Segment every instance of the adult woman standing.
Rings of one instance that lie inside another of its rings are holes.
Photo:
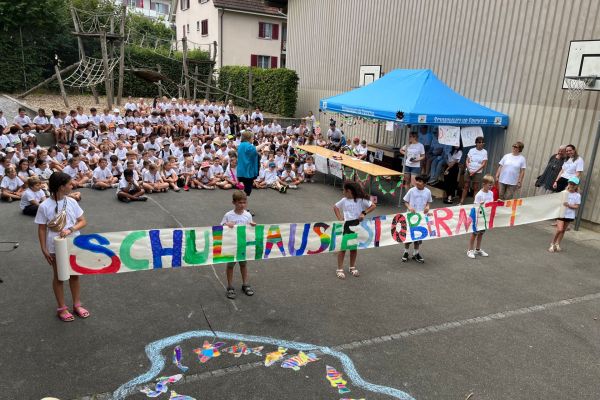
[[[404,179],[405,185],[409,184],[410,187],[415,186],[415,178],[421,174],[421,161],[425,159],[425,148],[423,144],[418,141],[418,132],[411,132],[409,135],[409,143],[401,148],[400,152],[404,157]]]
[[[464,176],[464,185],[461,197],[460,204],[461,206],[464,202],[472,182],[473,193],[476,194],[479,189],[479,185],[483,176],[483,172],[487,164],[488,157],[487,152],[484,148],[484,138],[480,136],[475,139],[475,148],[471,148],[467,154],[466,165]]]
[[[455,195],[458,184],[458,176],[460,168],[460,161],[463,154],[462,149],[462,145],[458,146],[453,146],[452,149],[448,154],[446,160],[447,166],[444,172],[444,187],[445,193],[444,204],[453,204],[453,196]]]
[[[563,164],[566,159],[566,145],[561,145],[558,149],[557,153],[551,156],[542,174],[537,179],[535,183],[537,194],[542,195],[552,193],[555,191],[553,185],[562,169]]]
[[[584,161],[578,154],[575,146],[571,144],[566,146],[566,156],[569,158],[563,163],[561,171],[557,178],[553,184],[553,188],[556,192],[560,192],[564,191],[568,184],[568,180],[573,177],[581,178],[581,174],[584,169]]]
[[[499,200],[505,200],[514,199],[517,191],[521,188],[526,167],[526,158],[521,154],[524,147],[523,143],[518,141],[512,145],[512,152],[503,156],[499,163],[499,167],[496,173],[496,180],[499,185]]]
[[[238,180],[244,185],[244,191],[248,197],[251,194],[254,181],[258,175],[259,171],[259,161],[260,157],[258,152],[269,143],[267,142],[255,147],[252,142],[254,136],[251,131],[247,130],[242,132],[241,137],[241,142],[237,151],[238,154],[237,175]]]

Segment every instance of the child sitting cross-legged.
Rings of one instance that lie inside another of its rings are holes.
[[[147,200],[144,189],[140,187],[134,178],[134,170],[129,168],[124,170],[122,177],[119,183],[119,187],[117,192],[117,196],[118,200],[128,203],[131,201],[145,201]]]
[[[164,182],[156,164],[151,163],[148,168],[148,170],[143,173],[143,186],[144,190],[148,193],[157,192],[164,192],[168,191],[169,183]]]
[[[255,182],[257,189],[271,188],[277,190],[281,193],[287,193],[287,186],[281,183],[278,176],[276,167],[277,167],[276,163],[272,161],[268,165],[268,169],[264,169],[260,174],[258,178]]]
[[[193,184],[197,189],[201,189],[214,190],[216,187],[216,181],[212,174],[210,170],[211,165],[210,161],[204,161],[200,166],[200,168],[196,176],[193,180]]]
[[[297,189],[299,183],[300,185],[301,180],[292,169],[292,164],[288,163],[284,163],[284,170],[280,176],[279,180],[281,184],[288,187],[292,189]]]

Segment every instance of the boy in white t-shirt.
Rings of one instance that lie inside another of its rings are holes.
[[[565,212],[563,218],[558,218],[555,233],[550,247],[548,252],[560,252],[561,250],[560,244],[562,240],[570,222],[574,221],[579,207],[581,203],[581,196],[578,192],[578,187],[580,182],[579,178],[574,176],[574,177],[569,178],[566,192],[566,201],[561,205],[565,207]]]
[[[482,187],[475,196],[474,200],[474,204],[478,207],[494,201],[494,197],[491,188],[494,186],[495,180],[491,175],[485,175],[482,179]],[[488,253],[481,249],[482,237],[486,230],[480,230],[471,234],[469,244],[469,248],[467,252],[467,256],[473,259],[477,256],[487,257]]]
[[[2,179],[0,183],[0,198],[5,201],[10,202],[21,199],[23,191],[23,187],[24,183],[17,175],[16,169],[12,166],[5,169],[5,175]]]
[[[234,206],[233,210],[227,212],[222,218],[221,225],[226,226],[231,229],[234,229],[236,225],[256,226],[256,224],[253,220],[251,213],[247,211],[247,196],[243,191],[235,190],[232,196],[232,202]],[[229,262],[227,265],[227,270],[226,274],[227,280],[227,288],[226,297],[232,300],[236,298],[236,293],[233,284],[233,275],[236,262]],[[254,292],[249,283],[247,267],[247,261],[238,261],[242,278],[242,291],[248,296],[252,296]]]
[[[403,199],[408,212],[413,213],[421,213],[428,214],[432,200],[431,191],[425,187],[425,177],[421,175],[415,177],[415,186],[409,189]],[[420,263],[424,263],[424,258],[420,255],[419,251],[422,241],[418,240],[413,242],[414,249],[412,259]],[[403,263],[409,260],[409,253],[410,243],[405,243],[405,247],[403,255],[401,259]]]
[[[113,187],[117,187],[118,178],[113,175],[111,168],[108,168],[108,162],[105,158],[101,158],[98,163],[98,167],[95,168],[93,172],[93,183],[92,187],[95,189],[102,190],[107,189]]]
[[[44,191],[42,189],[42,183],[38,177],[34,176],[35,177],[30,177],[27,181],[27,189],[23,193],[20,202],[20,207],[24,215],[32,216],[36,216],[39,205],[46,199]]]

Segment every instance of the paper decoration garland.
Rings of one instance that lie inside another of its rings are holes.
[[[390,188],[386,188],[382,185],[383,178],[378,176],[377,178],[376,176],[376,183],[377,181],[378,188],[382,193],[384,195],[390,194],[394,196],[396,190],[401,187],[403,180],[401,176],[397,183],[394,186],[394,182],[390,180],[391,184]]]
[[[347,382],[343,378],[341,373],[334,368],[330,366],[326,366],[326,378],[330,383],[332,387],[336,387],[338,389],[338,393],[341,394],[349,393],[351,391],[346,386]]]
[[[198,356],[200,362],[205,363],[213,358],[219,357],[220,353],[218,349],[226,343],[219,342],[212,344],[207,341],[204,341],[203,348],[198,348],[193,350]]]
[[[307,354],[301,351],[297,355],[289,358],[282,362],[281,367],[284,368],[292,369],[295,371],[299,371],[301,367],[311,362],[314,362],[319,360],[314,353],[309,353]]]

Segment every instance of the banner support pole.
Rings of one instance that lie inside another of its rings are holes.
[[[592,179],[594,166],[596,158],[598,146],[600,141],[600,121],[599,119],[594,142],[592,149],[592,153],[589,166],[586,174],[582,196],[574,227],[575,231],[579,231],[580,226],[583,213],[585,205]]]

